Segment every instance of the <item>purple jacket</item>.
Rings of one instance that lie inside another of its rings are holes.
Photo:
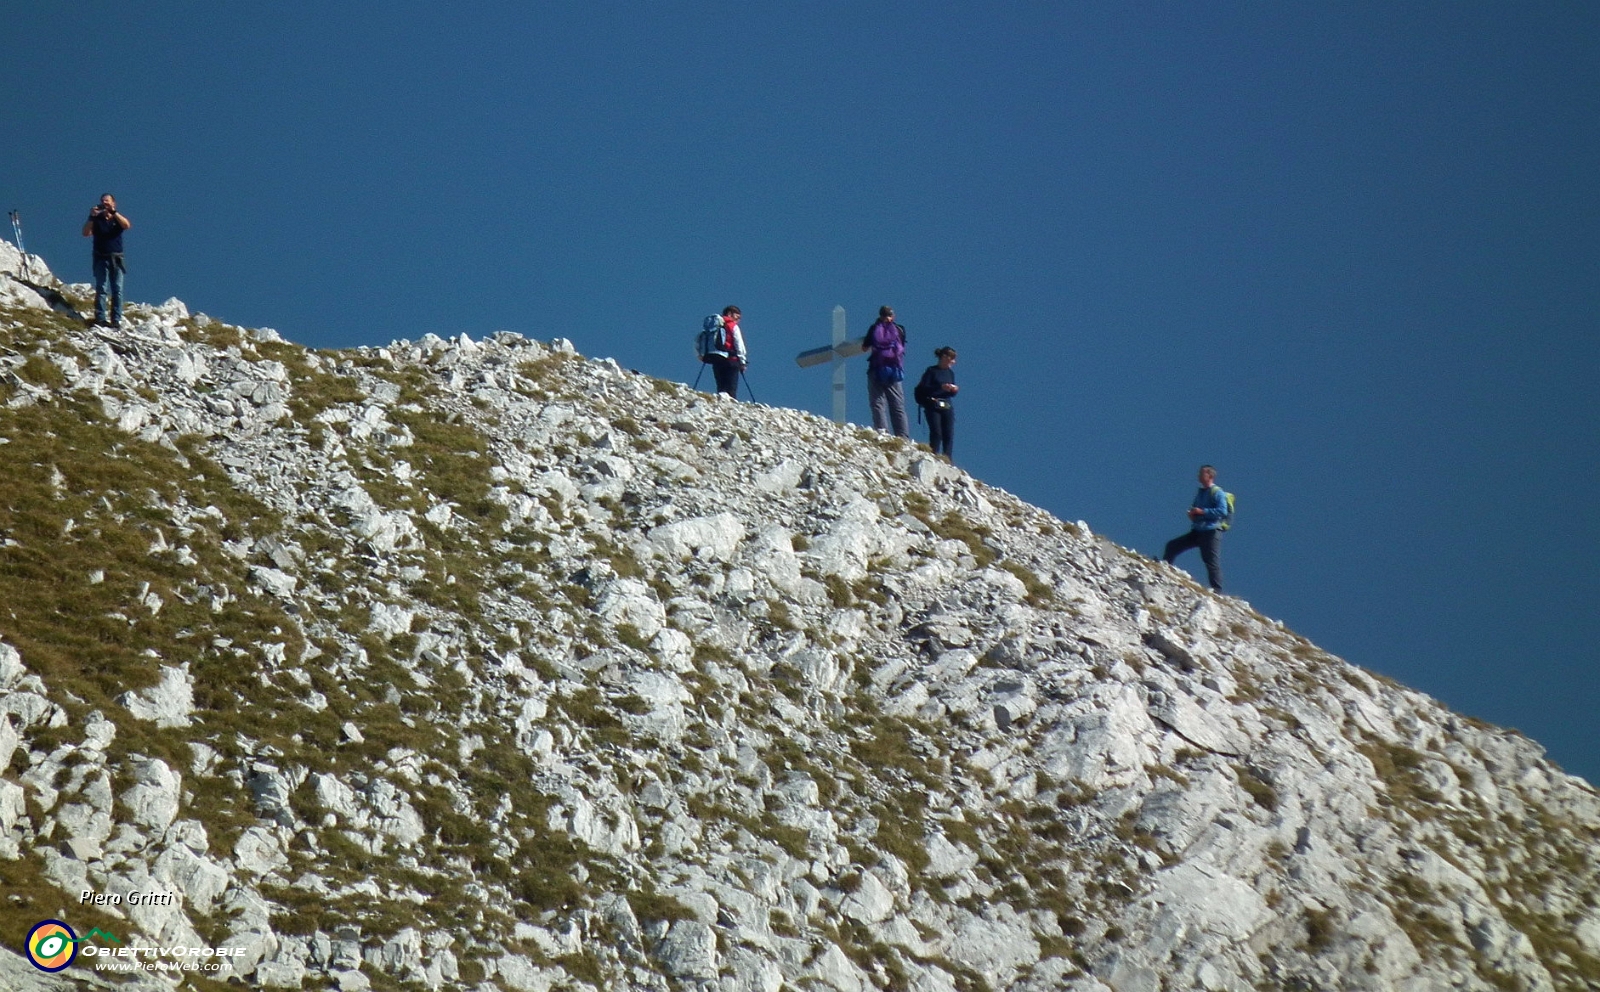
[[[904,327],[895,322],[880,319],[872,327],[863,340],[864,347],[870,351],[869,360],[869,368],[887,367],[902,368],[906,337]]]

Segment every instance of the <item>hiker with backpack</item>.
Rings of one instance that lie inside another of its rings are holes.
[[[737,306],[729,305],[718,315],[708,316],[703,323],[702,331],[696,340],[696,349],[701,361],[712,366],[718,392],[737,398],[740,375],[748,365],[747,354],[739,323],[742,313]]]
[[[1170,565],[1179,554],[1192,548],[1199,548],[1211,589],[1221,593],[1220,544],[1221,534],[1230,527],[1233,514],[1234,497],[1215,484],[1216,472],[1212,465],[1202,465],[1198,473],[1199,489],[1188,511],[1191,522],[1190,532],[1167,542],[1162,560]]]
[[[123,232],[131,227],[131,221],[118,212],[113,194],[106,193],[92,210],[82,229],[82,237],[93,237],[93,268],[95,291],[95,325],[107,324],[106,290],[109,282],[110,296],[110,327],[120,327],[125,269],[123,257]]]
[[[904,327],[895,322],[893,308],[883,305],[876,321],[863,339],[863,350],[869,352],[868,377],[868,395],[875,429],[892,432],[899,437],[910,437],[909,423],[905,409],[903,360],[905,351],[906,333]]]
[[[957,358],[956,350],[945,345],[934,352],[938,363],[926,369],[914,391],[914,399],[926,417],[929,429],[929,445],[935,454],[951,458],[954,422],[953,399],[959,388],[955,383],[953,367]]]

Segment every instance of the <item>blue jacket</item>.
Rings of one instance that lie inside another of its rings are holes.
[[[1200,488],[1191,505],[1204,511],[1200,516],[1193,518],[1191,529],[1197,531],[1214,531],[1227,519],[1227,497],[1222,487],[1214,485]]]

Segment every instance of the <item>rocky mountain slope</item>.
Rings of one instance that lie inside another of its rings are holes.
[[[1451,713],[1434,700],[1328,655],[1275,621],[896,441],[799,412],[726,401],[509,333],[320,353],[167,304],[129,307],[124,329],[86,328],[7,275],[0,281],[0,933],[11,950],[46,917],[142,942],[232,949],[215,973],[131,979],[139,987],[365,988],[815,990],[1152,992],[1189,989],[1568,990],[1600,988],[1600,798],[1520,735]],[[84,957],[54,978],[1,954],[0,983],[47,990],[110,982]],[[0,243],[0,272],[17,272],[16,251]],[[57,287],[82,308],[86,287]]]

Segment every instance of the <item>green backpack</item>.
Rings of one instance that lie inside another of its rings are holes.
[[[1226,511],[1226,516],[1216,529],[1220,531],[1227,531],[1231,527],[1235,510],[1235,498],[1233,494],[1224,490],[1219,486],[1213,485],[1211,489],[1222,493],[1225,499]]]

